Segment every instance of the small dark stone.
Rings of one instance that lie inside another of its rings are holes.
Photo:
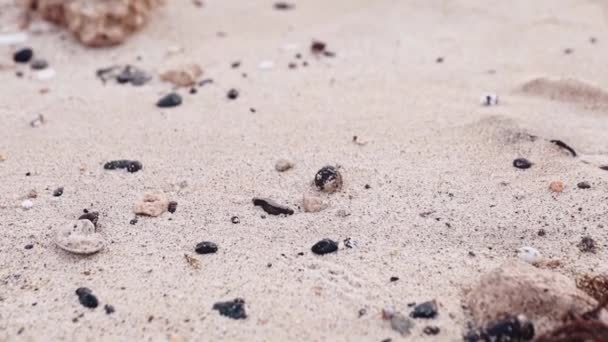
[[[17,63],[27,63],[32,59],[33,55],[33,50],[30,48],[24,48],[15,52],[13,56],[13,60]]]
[[[399,280],[399,277],[393,276],[391,277],[390,278],[390,282],[395,282]]]
[[[31,172],[27,172],[26,171],[25,176],[31,176]]]
[[[443,63],[444,59],[443,57],[439,57],[436,59],[436,63]]]
[[[269,199],[259,198],[253,198],[253,202],[254,206],[260,206],[267,213],[271,215],[291,215],[295,212],[288,207],[280,205],[273,201]]]
[[[531,167],[532,165],[532,163],[526,159],[524,158],[518,158],[513,161],[513,165],[515,168],[522,169],[527,169]]]
[[[535,332],[533,324],[522,316],[518,317],[514,316],[509,316],[503,319],[491,322],[479,331],[471,331],[463,337],[465,342],[477,342],[498,341],[505,342],[516,341],[521,342],[530,341],[534,338]]]
[[[230,89],[227,94],[227,98],[231,100],[234,100],[238,98],[239,94],[239,92],[235,89]]]
[[[252,113],[256,113],[256,109],[252,107],[251,109],[250,107],[250,112]]]
[[[603,170],[608,171],[608,165],[604,165],[602,166],[598,167]]]
[[[231,64],[231,68],[235,69],[239,67],[241,64],[241,62],[240,61],[236,61]]]
[[[174,213],[176,212],[177,207],[178,203],[175,201],[170,201],[168,205],[168,211],[173,214]]]
[[[325,166],[318,171],[315,176],[314,183],[317,189],[320,190],[331,193],[341,189],[342,185],[342,177],[340,172],[333,166]]]
[[[113,66],[105,68],[99,69],[96,72],[97,77],[104,83],[109,80],[114,79],[117,83],[122,84],[130,83],[132,85],[136,86],[140,86],[146,83],[153,78],[151,75],[140,69],[130,65],[123,66]]]
[[[572,54],[574,50],[570,48],[566,48],[565,50],[564,48],[564,54]]]
[[[364,188],[367,189],[371,189],[371,186],[369,184],[365,184]]]
[[[53,191],[53,195],[54,197],[58,197],[62,195],[64,190],[64,188],[62,187],[60,187],[58,188]]]
[[[222,302],[218,302],[213,305],[213,310],[218,310],[221,315],[229,317],[233,319],[244,319],[248,317],[245,311],[245,302],[242,298],[237,298],[232,301]]]
[[[107,314],[111,314],[115,312],[115,308],[111,305],[106,304],[105,306],[104,304],[104,309],[106,313]]]
[[[314,254],[321,255],[327,254],[329,253],[336,252],[338,249],[338,244],[334,241],[330,239],[322,239],[316,243],[312,246],[311,250]]]
[[[351,238],[350,237],[343,240],[343,242],[345,247],[348,248],[353,248],[353,246]]]
[[[234,224],[239,224],[240,222],[240,221],[239,217],[235,216],[234,216],[232,217],[231,218],[231,222]]]
[[[212,84],[214,82],[213,79],[204,79],[199,82],[199,86],[202,87],[208,84]]]
[[[364,308],[363,308],[358,311],[359,317],[360,317],[364,316],[367,312],[368,311]]]
[[[85,287],[81,287],[76,290],[76,294],[77,294],[79,298],[79,302],[84,306],[88,308],[96,308],[98,305],[98,299],[93,295],[91,290]]]
[[[384,339],[380,342],[392,342],[392,339],[390,338],[385,338],[387,339]]]
[[[290,10],[294,8],[295,7],[293,4],[285,2],[277,2],[274,4],[274,8],[277,10]]]
[[[473,251],[469,251],[468,254],[470,257],[475,257],[476,255]]]
[[[587,253],[595,253],[597,249],[597,247],[595,241],[591,237],[587,236],[583,237],[578,245],[579,250],[582,252]]]
[[[196,94],[198,90],[197,89],[193,87],[193,89],[192,87],[189,91],[190,94]]]
[[[218,249],[218,245],[214,243],[209,241],[204,241],[199,243],[198,243],[195,248],[195,252],[199,254],[209,254],[216,253]]]
[[[82,215],[78,218],[79,220],[86,219],[92,222],[95,227],[97,227],[98,220],[99,218],[99,213],[97,212],[88,212]]]
[[[542,237],[546,235],[546,231],[543,229],[539,229],[537,233],[538,235],[538,236]]]
[[[297,64],[293,62],[289,62],[291,63],[288,63],[288,67],[289,69],[293,69],[297,68]]]
[[[139,219],[135,218],[131,220],[128,222],[132,225],[134,225],[139,221],[137,220]]]
[[[319,41],[313,41],[311,45],[311,52],[315,54],[319,54],[324,52],[326,48],[326,43]]]
[[[581,182],[580,182],[577,184],[578,188],[583,189],[587,189],[591,188],[591,186],[589,182],[585,181]]]
[[[46,60],[42,59],[34,59],[31,63],[30,65],[31,69],[36,70],[42,70],[47,68],[48,67],[48,63]]]
[[[424,302],[415,306],[413,311],[410,314],[411,317],[416,318],[435,318],[438,313],[437,301],[433,300],[431,301]]]
[[[169,93],[157,101],[156,106],[160,108],[166,108],[175,107],[181,105],[182,101],[182,99],[180,95],[176,93]]]
[[[24,75],[25,74],[21,71],[16,71],[15,74],[18,78],[22,78]]]
[[[134,160],[113,160],[115,161],[106,162],[108,163],[104,164],[104,169],[108,170],[123,169],[127,169],[128,172],[133,173],[138,171],[142,169],[143,166],[141,162]]]
[[[440,328],[436,326],[427,326],[423,329],[423,333],[427,335],[435,335],[439,334],[440,330]]]
[[[28,244],[23,247],[27,250],[34,248],[32,247],[34,247],[33,244]]]

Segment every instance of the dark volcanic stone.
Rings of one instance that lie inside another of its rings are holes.
[[[57,188],[57,189],[53,191],[53,195],[54,197],[58,197],[62,195],[64,190],[64,188],[62,187],[61,187]]]
[[[591,188],[591,186],[589,182],[585,181],[581,182],[580,182],[577,184],[578,188],[583,189],[587,189]]]
[[[416,305],[410,315],[411,317],[416,318],[433,318],[437,316],[438,310],[437,305],[435,300],[431,300],[433,301],[429,301]]]
[[[325,51],[326,47],[326,43],[319,41],[313,41],[311,45],[311,52],[317,54],[322,53]]]
[[[242,298],[237,298],[232,301],[222,302],[218,302],[213,305],[213,310],[218,310],[221,315],[229,317],[233,319],[244,319],[248,317],[245,311],[245,302]]]
[[[82,215],[78,218],[79,220],[86,219],[92,222],[95,227],[97,227],[97,225],[99,217],[99,213],[97,212],[89,212]]]
[[[287,215],[291,215],[295,212],[288,207],[280,205],[273,201],[269,199],[259,198],[253,198],[253,202],[254,206],[260,206],[266,212],[271,215],[280,215],[282,214]]]
[[[23,247],[27,250],[34,248],[32,247],[34,247],[33,244],[28,244]]]
[[[393,276],[391,278],[390,276],[390,281],[393,282],[398,281],[399,279],[399,277]]]
[[[93,295],[91,290],[85,287],[81,287],[76,290],[76,294],[77,294],[79,298],[79,302],[84,306],[88,308],[95,308],[98,306],[98,302],[97,297]]]
[[[104,164],[104,169],[108,170],[123,169],[127,169],[128,172],[133,173],[138,171],[142,169],[143,166],[141,162],[134,160],[113,160],[115,161],[106,162],[108,163]]]
[[[515,168],[522,169],[527,169],[531,167],[532,165],[532,163],[526,159],[524,158],[518,158],[513,161],[513,165]]]
[[[240,222],[240,221],[239,217],[235,216],[234,215],[231,219],[231,222],[234,224],[239,224]]]
[[[535,332],[533,323],[522,317],[510,316],[503,319],[491,322],[479,331],[472,331],[463,337],[465,342],[484,342],[488,341],[507,342],[521,342],[530,341],[534,338]]]
[[[178,203],[175,201],[170,201],[168,205],[168,211],[171,213],[175,213],[177,208]]]
[[[195,252],[199,254],[209,254],[216,253],[218,249],[218,247],[215,243],[208,241],[204,241],[199,243],[198,243],[195,248]]]
[[[342,186],[342,177],[339,171],[335,167],[331,166],[325,166],[318,171],[315,176],[314,183],[317,189],[330,193],[339,190]]]
[[[32,59],[33,55],[33,50],[30,48],[24,48],[15,52],[13,56],[13,60],[17,63],[27,63]]]
[[[313,245],[311,249],[312,252],[318,255],[322,255],[330,253],[335,252],[338,250],[338,244],[334,241],[330,239],[322,239]]]
[[[238,98],[239,94],[239,92],[235,89],[230,89],[227,94],[227,98],[231,100],[234,100]]]
[[[115,312],[115,308],[111,305],[106,304],[105,306],[104,304],[104,309],[106,313],[107,314],[111,314]]]
[[[181,105],[182,101],[182,99],[180,95],[176,93],[171,93],[166,95],[157,101],[156,105],[160,108],[166,108],[175,107]]]
[[[36,70],[42,70],[47,68],[48,67],[48,63],[46,60],[42,59],[34,59],[31,63],[30,65],[31,69]]]

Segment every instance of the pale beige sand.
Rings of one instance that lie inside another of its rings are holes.
[[[468,319],[461,307],[462,291],[486,272],[512,258],[517,247],[534,246],[546,257],[563,261],[559,272],[572,277],[580,272],[608,272],[608,172],[597,167],[608,162],[608,115],[603,94],[594,107],[577,97],[554,101],[545,95],[556,90],[525,92],[522,87],[534,78],[573,79],[593,85],[604,94],[608,89],[608,21],[600,0],[477,1],[301,0],[294,11],[275,11],[271,1],[207,1],[202,9],[185,0],[172,0],[143,31],[118,48],[93,50],[80,46],[70,35],[57,30],[30,38],[29,43],[58,73],[48,82],[35,81],[26,67],[23,80],[8,69],[0,70],[0,153],[8,158],[0,166],[0,341],[97,340],[167,340],[174,334],[189,340],[324,341],[373,341],[402,339],[380,315],[383,307],[392,305],[407,314],[407,303],[435,299],[441,304],[437,320],[417,321],[410,340],[439,341],[459,340]],[[191,96],[183,89],[184,105],[163,111],[153,105],[171,86],[156,79],[145,86],[101,85],[94,70],[121,62],[156,71],[178,59],[198,62],[215,82]],[[344,177],[343,191],[330,196],[330,207],[322,212],[261,219],[261,210],[251,205],[252,196],[266,196],[297,209],[317,170],[327,164],[341,164]],[[100,228],[109,244],[101,253],[88,257],[72,256],[54,246],[51,233],[60,221],[78,217],[84,208],[101,211]],[[133,204],[147,192],[160,190],[179,203],[177,212],[131,224]],[[231,320],[210,309],[214,302],[244,297],[249,318],[243,321]],[[311,254],[310,246],[324,237],[356,240],[357,247],[321,257]],[[90,311],[79,304],[74,290],[82,285],[91,288],[102,304],[115,305],[116,313],[107,316],[102,307]],[[196,271],[184,259],[202,239],[219,243],[218,254],[198,256],[202,267]],[[136,174],[103,170],[104,161],[123,158],[139,159],[145,168]],[[312,39],[323,39],[338,57],[315,59],[307,50]],[[575,245],[587,234],[600,244],[597,254],[582,254]],[[574,147],[581,156],[573,158],[544,139],[560,139]],[[512,168],[512,160],[523,155],[536,164],[526,172]],[[19,203],[32,188],[39,192],[32,209],[24,212]],[[499,106],[481,107],[478,99],[486,92],[499,94]],[[273,165],[281,157],[295,162],[293,170],[278,174]],[[299,51],[310,66],[290,71],[287,66]],[[563,194],[552,194],[547,187],[555,179],[567,183]],[[0,65],[11,65],[12,48],[1,46]],[[441,327],[440,336],[426,337],[421,331],[428,323]],[[48,122],[32,129],[28,122],[41,112]],[[240,97],[231,103],[224,95],[232,87],[240,89]],[[167,48],[176,45],[185,48],[179,56],[167,57]],[[0,14],[2,29],[11,25],[11,11]],[[276,62],[271,70],[260,70],[257,65],[266,59]],[[64,196],[56,199],[50,194],[57,186],[65,186]],[[589,180],[593,188],[580,191],[576,183]],[[352,143],[353,134],[370,143],[364,146]],[[524,131],[539,137],[534,143],[525,138]],[[238,226],[229,222],[232,215],[241,217]],[[281,49],[288,44],[299,44],[295,51]],[[237,59],[243,62],[238,70],[229,67]],[[336,216],[340,209],[352,213],[347,217]],[[12,1],[1,0],[0,9]]]

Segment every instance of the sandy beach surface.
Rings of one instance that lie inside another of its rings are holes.
[[[295,2],[292,10],[275,10],[272,1],[205,1],[201,8],[186,0],[172,0],[154,14],[147,26],[116,48],[85,48],[61,28],[50,26],[18,46],[0,45],[0,258],[0,341],[384,341],[460,341],[471,319],[463,308],[464,293],[484,274],[515,259],[518,247],[535,247],[545,260],[559,260],[554,271],[573,279],[583,273],[608,273],[608,171],[600,168],[608,164],[608,7],[600,0],[477,1],[309,0]],[[55,229],[83,214],[83,210],[99,211],[98,231],[106,242],[104,250],[89,256],[74,255],[55,246]],[[181,62],[196,63],[204,70],[201,79],[214,79],[191,95],[188,88],[175,89],[184,99],[176,108],[157,108],[156,101],[175,88],[157,77],[161,70]],[[409,302],[437,301],[439,314],[433,319],[414,319],[411,333],[402,337],[381,314],[388,306],[407,315]],[[155,76],[143,86],[99,81],[96,69],[130,63]],[[178,204],[176,212],[134,220],[133,205],[149,192],[160,192]],[[28,45],[57,72],[51,79],[39,80],[29,66],[13,64],[13,52]],[[311,185],[317,171],[325,165],[338,165],[343,178],[342,190],[332,194],[319,193]],[[213,304],[242,297],[248,318],[236,320],[220,315]],[[296,211],[292,216],[271,216],[252,204],[252,197],[267,197]],[[13,32],[19,17],[10,0],[1,0],[0,33]],[[118,159],[139,160],[144,168],[136,173],[103,169],[106,162]],[[308,213],[301,206],[304,192],[318,195],[330,205],[320,212]],[[100,302],[96,310],[82,306],[74,291],[81,286],[91,289]],[[340,243],[337,253],[314,255],[310,247],[325,237]],[[218,253],[201,255],[193,250],[201,240],[217,243]],[[335,56],[314,55],[310,48],[312,40],[323,41]],[[582,252],[578,245],[583,237],[593,237],[597,247],[593,253]],[[284,157],[295,165],[285,173],[275,171],[275,162]],[[498,94],[498,105],[484,106],[479,103],[484,94]],[[514,169],[512,160],[522,157],[533,163],[529,169]],[[30,210],[21,207],[32,189],[37,193]],[[576,151],[576,157],[550,140],[561,140]],[[561,193],[548,189],[552,181],[564,182]],[[422,332],[426,326],[440,327],[438,336]],[[30,124],[40,113],[45,121],[34,128]],[[230,101],[226,93],[237,88],[239,97]],[[108,315],[102,306],[111,304],[116,311]],[[583,190],[576,185],[585,180],[591,187]],[[65,188],[61,197],[52,196],[58,187]],[[199,261],[187,262],[185,254]]]

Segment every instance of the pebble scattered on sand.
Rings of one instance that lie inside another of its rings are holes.
[[[33,248],[35,246],[32,244],[28,244],[24,246],[24,249],[28,250]]]
[[[30,121],[30,126],[36,128],[34,127],[38,127],[45,123],[45,119],[43,115],[42,114],[38,114],[34,119]]]
[[[486,94],[485,94],[482,96],[480,101],[483,106],[494,106],[498,105],[499,101],[498,95],[490,93]]]
[[[584,253],[594,253],[597,251],[597,247],[596,243],[594,239],[588,236],[584,237],[583,237],[578,245],[579,250]]]
[[[563,182],[559,181],[552,181],[549,186],[549,189],[553,192],[560,193],[564,190],[565,186]]]
[[[402,336],[406,336],[410,334],[412,329],[414,326],[414,322],[407,317],[397,311],[396,313],[393,313],[390,319],[391,328],[396,331],[400,333]]]
[[[115,310],[114,306],[106,304],[105,306],[104,304],[104,309],[107,315],[111,314],[115,312]]]
[[[279,159],[275,164],[275,169],[279,172],[283,172],[293,168],[294,164],[288,160],[284,159]]]
[[[277,2],[274,4],[274,8],[277,10],[290,10],[294,8],[295,6],[295,5],[285,2]]]
[[[436,335],[440,333],[440,328],[436,326],[426,326],[425,328],[424,326],[423,332],[424,334],[432,336],[432,335]]]
[[[438,309],[436,301],[432,299],[432,301],[423,302],[423,303],[416,305],[410,315],[413,318],[423,318],[428,319],[435,318],[438,313]]]
[[[34,53],[32,49],[30,48],[22,48],[14,53],[13,58],[14,62],[19,63],[28,63],[33,57]]]
[[[313,213],[321,211],[327,208],[328,207],[327,203],[324,202],[322,198],[314,194],[309,193],[305,192],[303,196],[303,208],[305,212]]]
[[[47,68],[48,67],[48,63],[46,60],[42,59],[34,59],[30,64],[31,69],[34,70],[42,70]]]
[[[173,214],[174,212],[175,214],[178,205],[179,204],[175,201],[170,201],[168,204],[168,211]]]
[[[105,84],[108,80],[114,80],[120,84],[126,84],[128,83],[134,86],[139,86],[143,85],[152,79],[152,76],[143,70],[131,65],[118,65],[100,69],[99,68],[96,72],[97,77]]]
[[[156,106],[160,108],[167,108],[176,107],[182,104],[182,98],[179,94],[175,93],[169,93],[161,98],[157,101]]]
[[[231,222],[234,224],[239,224],[240,222],[240,220],[238,216],[235,216],[231,217]]]
[[[314,179],[314,183],[317,189],[328,193],[332,193],[340,190],[342,186],[343,182],[341,174],[337,168],[333,166],[325,166],[319,170],[316,174]]]
[[[577,187],[581,189],[587,189],[591,188],[591,187],[590,183],[586,181],[582,181],[577,184]]]
[[[92,292],[89,288],[83,287],[79,287],[75,292],[78,297],[80,304],[88,308],[95,308],[99,305],[97,297],[92,293]]]
[[[109,170],[122,169],[126,169],[128,172],[133,173],[138,171],[142,169],[143,166],[141,162],[134,160],[113,160],[115,161],[111,161],[104,164],[104,169]]]
[[[238,90],[234,89],[230,89],[227,93],[227,98],[231,100],[234,100],[238,98],[239,94]]]
[[[58,188],[53,191],[53,195],[54,197],[58,197],[62,196],[64,191],[64,187],[60,187]]]
[[[542,256],[540,252],[536,249],[532,247],[528,246],[524,246],[526,247],[522,247],[517,250],[517,255],[519,259],[527,263],[532,264],[536,264],[542,261]]]
[[[531,167],[532,165],[532,163],[528,160],[524,158],[518,158],[513,161],[513,165],[515,168],[522,169],[527,169]]]
[[[22,200],[21,206],[24,210],[28,210],[32,208],[33,208],[34,204],[33,201],[29,200],[24,200],[23,202]]]
[[[169,82],[176,86],[181,87],[190,87],[196,84],[196,83],[203,73],[202,68],[198,65],[194,63],[189,63],[191,64],[186,64],[175,66],[163,72],[160,76],[161,80]]]
[[[245,311],[245,302],[242,298],[237,298],[231,301],[222,302],[218,302],[213,305],[213,309],[218,311],[222,315],[234,319],[244,319],[248,317]]]
[[[60,248],[71,253],[87,255],[96,253],[103,249],[106,244],[102,235],[96,232],[95,226],[91,221],[84,219],[81,220],[72,221],[58,227],[55,236],[55,244]]]
[[[195,247],[195,252],[199,254],[212,254],[217,252],[218,248],[217,244],[214,243],[209,241],[205,241],[198,243]]]
[[[484,327],[476,331],[476,330],[471,331],[463,337],[465,342],[510,341],[517,341],[522,342],[531,341],[535,335],[535,331],[533,323],[528,320],[523,314],[518,316],[509,316],[505,318],[490,322]]]
[[[148,216],[155,217],[159,216],[163,213],[168,210],[169,202],[165,196],[161,193],[146,193],[142,199],[136,203],[133,210],[135,214]]]
[[[269,199],[261,198],[253,198],[253,202],[254,206],[260,206],[267,213],[271,215],[291,215],[295,212],[288,207],[279,204]]]
[[[338,250],[338,246],[337,242],[334,241],[326,238],[319,241],[312,246],[311,250],[314,254],[321,255],[322,255],[335,252]]]

